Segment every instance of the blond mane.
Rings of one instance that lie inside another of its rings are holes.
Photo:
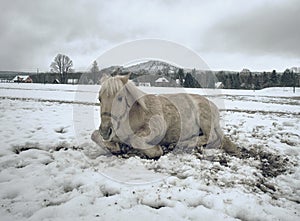
[[[120,76],[110,77],[104,76],[101,80],[101,88],[99,94],[101,95],[105,93],[106,93],[107,96],[113,96],[117,94],[124,86],[123,82],[122,81]]]
[[[147,108],[143,98],[146,94],[135,86],[132,82],[128,81],[129,77],[130,76],[118,76],[120,75],[112,77],[108,76],[104,76],[101,80],[101,88],[99,92],[100,96],[106,93],[107,96],[115,96],[122,88],[126,88],[126,91],[130,94],[133,99],[131,102],[128,101],[131,105],[136,101],[141,105],[144,110],[147,110]]]

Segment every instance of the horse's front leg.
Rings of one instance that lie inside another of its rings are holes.
[[[160,145],[160,143],[163,139],[165,136],[167,128],[167,124],[162,115],[153,115],[149,120],[147,124],[146,124],[132,135],[130,138],[130,143],[133,148],[139,150],[147,156],[147,157],[152,158],[158,158],[163,155],[163,151]]]
[[[92,135],[91,137],[94,142],[100,146],[100,147],[105,148],[110,151],[110,152],[114,154],[118,154],[122,152],[121,151],[119,144],[115,142],[105,141],[100,134],[99,130],[95,130]]]
[[[149,138],[148,131],[144,130],[141,130],[136,133],[130,138],[130,143],[133,148],[138,150],[145,154],[147,157],[152,159],[154,158],[158,158],[163,155],[163,151],[160,145],[157,144],[155,145],[150,144],[146,141],[149,141]]]
[[[207,144],[207,140],[208,140],[206,136],[204,135],[200,136],[195,136],[186,140],[181,141],[177,143],[177,146],[186,148],[190,148],[199,147],[203,146]]]
[[[148,158],[152,159],[156,159],[162,156],[163,155],[163,151],[160,145],[150,145],[144,142],[140,142],[140,141],[135,142],[135,140],[134,139],[132,145],[134,149],[137,149],[147,156]]]
[[[120,154],[121,152],[121,147],[120,149],[119,143],[111,142],[109,142],[105,141],[104,143],[106,148],[113,154]]]

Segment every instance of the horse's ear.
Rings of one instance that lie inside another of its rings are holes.
[[[120,78],[123,84],[125,85],[128,81],[130,77],[131,73],[131,71],[129,74],[125,75]]]
[[[127,90],[131,96],[133,100],[130,103],[131,106],[135,101],[141,106],[144,111],[148,111],[148,109],[147,107],[144,99],[145,93],[140,90],[134,86],[131,82],[128,82],[125,86]]]
[[[140,97],[137,101],[140,106],[141,106],[143,110],[147,112],[148,110],[148,109],[145,102],[144,97]]]
[[[101,77],[100,82],[101,84],[110,77],[106,74],[105,74]]]

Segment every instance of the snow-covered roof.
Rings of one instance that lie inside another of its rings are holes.
[[[159,83],[167,82],[168,83],[169,82],[166,78],[162,77],[160,78],[159,78],[154,82]]]
[[[24,80],[25,80],[31,76],[28,75],[18,75],[14,77],[13,80],[13,81]]]
[[[224,84],[221,82],[216,82],[215,85],[216,88],[218,88]]]
[[[67,83],[70,84],[74,83],[75,84],[79,83],[78,82],[78,79],[67,79]]]

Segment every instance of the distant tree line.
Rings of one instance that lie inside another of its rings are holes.
[[[271,72],[251,72],[247,70],[240,72],[218,71],[197,71],[193,70],[185,73],[183,69],[179,69],[173,78],[179,80],[181,86],[186,87],[193,88],[197,88],[201,87],[206,88],[214,88],[216,82],[222,82],[223,88],[228,89],[260,89],[270,87],[300,87],[300,74],[295,73],[287,68],[283,73],[278,73],[274,70]]]
[[[175,74],[169,76],[177,81],[182,87],[193,88],[214,88],[216,82],[222,82],[224,89],[254,89],[256,90],[269,87],[292,87],[294,86],[299,87],[300,79],[300,74],[296,74],[288,69],[282,73],[278,73],[274,70],[271,72],[236,72],[220,71],[216,72],[212,71],[198,71],[193,70],[189,72],[185,72],[183,69],[179,69]],[[68,79],[77,79],[76,83],[85,84],[94,84],[99,83],[99,80],[103,74],[94,63],[93,66],[89,72],[72,72],[67,75],[63,82],[60,82],[61,74],[48,72],[30,75],[34,83],[68,83]],[[147,74],[146,72],[131,73],[131,80],[139,76]],[[73,81],[69,81],[71,84]]]
[[[77,79],[73,81],[75,84],[75,82],[78,83],[83,73],[81,72],[74,72],[70,73],[65,77],[64,78],[63,82],[61,82],[62,77],[60,73],[42,72],[39,73],[30,75],[34,83],[51,83],[49,84],[56,83],[66,83],[70,82],[72,83],[72,81],[68,81],[68,79]]]
[[[299,87],[300,75],[289,69],[287,69],[282,73],[278,73],[274,70],[271,72],[252,72],[247,69],[242,70],[241,72],[219,71],[200,71],[195,69],[191,70],[179,68],[175,71],[171,70],[167,66],[161,70],[157,71],[156,75],[169,77],[177,81],[182,87],[195,88],[215,88],[216,82],[222,82],[222,87],[226,89],[251,89],[255,90],[270,87]],[[50,72],[31,75],[33,82],[38,83],[63,83],[96,84],[98,83],[104,73],[113,75],[125,73],[121,66],[114,69],[109,68],[101,70],[99,69],[97,61],[93,62],[92,66],[88,72],[76,72],[72,69],[73,63],[71,59],[67,56],[59,53],[54,59],[50,66]],[[130,79],[133,79],[143,75],[151,74],[147,70],[141,69],[131,73]]]
[[[170,76],[174,79],[178,81],[181,86],[189,88],[214,88],[217,81],[215,76],[213,72],[211,71],[197,71],[195,68],[194,70],[185,72],[183,68],[182,70],[181,68],[172,76]]]
[[[253,73],[249,71],[245,72],[234,72],[236,73],[220,71],[216,73],[216,77],[219,81],[223,83],[225,89],[260,89],[270,87],[288,87],[299,86],[300,76],[299,74],[293,72],[287,69],[282,73],[278,73],[274,70],[271,72],[253,72]]]
[[[67,56],[62,54],[58,54],[54,59],[50,66],[50,72],[46,72],[31,74],[31,77],[34,83],[56,83],[61,84],[59,83],[66,84],[97,84],[102,75],[101,74],[98,65],[96,61],[94,61],[90,70],[86,72],[76,72],[72,69],[73,63],[71,59]]]

